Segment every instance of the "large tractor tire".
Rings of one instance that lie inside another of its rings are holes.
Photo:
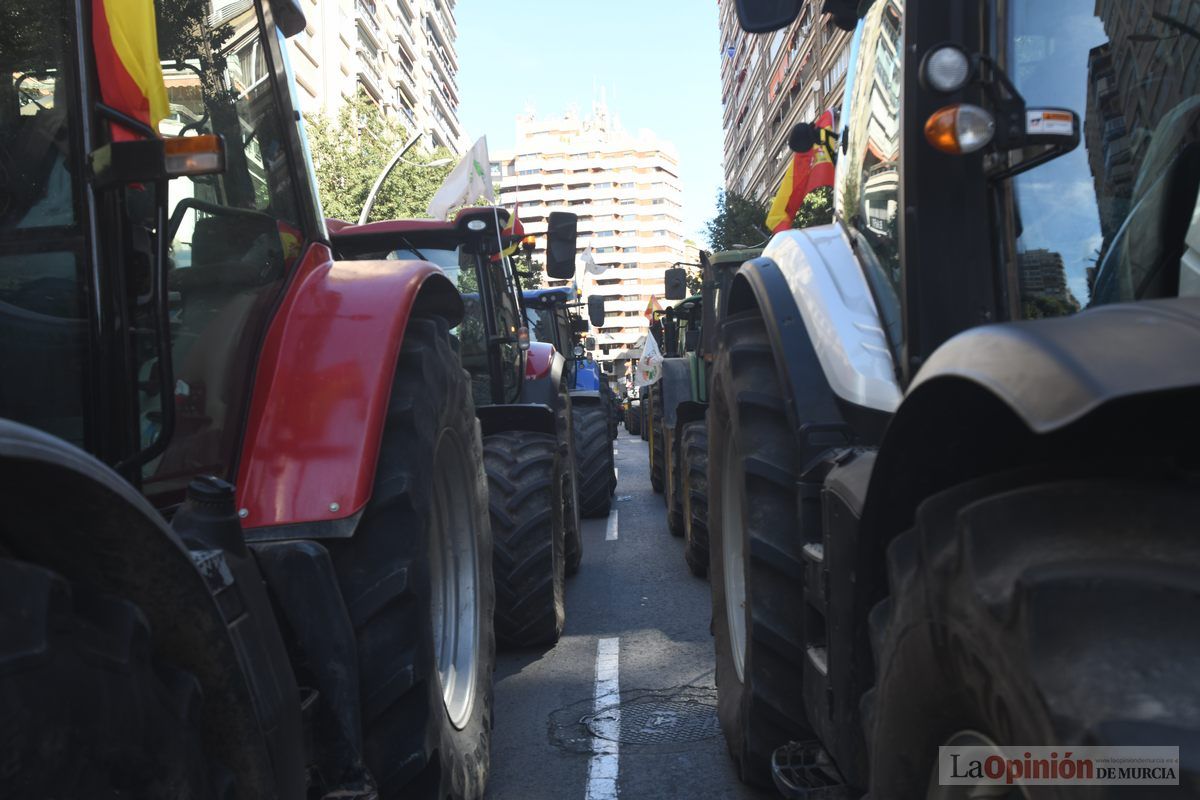
[[[639,435],[643,441],[649,441],[650,424],[649,407],[649,393],[648,388],[639,406],[640,411],[639,418]]]
[[[640,437],[641,433],[641,409],[640,402],[638,406],[630,406],[626,413],[626,429],[629,434]]]
[[[665,475],[665,457],[663,431],[662,396],[659,386],[656,384],[651,386],[650,399],[650,437],[651,451],[650,478],[652,490],[660,494],[664,493]]]
[[[683,472],[682,463],[681,430],[678,435],[673,436],[670,445],[670,453],[671,457],[665,471],[669,478],[664,495],[667,507],[667,521],[669,533],[673,536],[682,538],[685,534],[684,510],[682,482]]]
[[[493,564],[496,589],[496,637],[503,646],[518,647],[555,644],[564,626],[565,538],[564,519],[567,509],[558,444],[554,435],[523,431],[508,431],[485,437],[483,457],[489,485],[489,501],[494,554]]]
[[[154,659],[151,629],[141,611],[132,602],[74,587],[60,575],[38,565],[0,558],[0,744],[4,750],[0,794],[13,800],[41,800],[52,797],[129,797],[234,798],[232,775],[207,758],[202,748],[200,727],[201,687],[195,676]]]
[[[579,480],[581,511],[585,517],[603,517],[609,514],[612,493],[615,485],[613,446],[608,436],[608,411],[602,406],[577,405],[573,407],[576,469]],[[567,556],[568,570],[571,571],[572,547],[568,542]],[[580,545],[574,548],[579,551]]]
[[[797,517],[796,478],[799,466],[793,435],[786,416],[783,394],[763,320],[751,311],[728,319],[717,354],[710,411],[712,446],[709,452],[709,498],[710,568],[719,721],[742,781],[771,786],[770,759],[775,748],[789,741],[814,738],[805,713],[801,680],[804,673],[803,632],[804,582]]]
[[[997,745],[1181,745],[1180,788],[1200,786],[1196,759],[1183,758],[1183,742],[1200,742],[1200,708],[1196,701],[1196,677],[1200,672],[1200,541],[1195,534],[1200,512],[1200,481],[1196,477],[1074,478],[1031,476],[1028,471],[979,479],[934,495],[920,506],[914,528],[896,539],[888,550],[890,595],[871,614],[877,685],[863,700],[871,760],[871,797],[925,797],[936,785],[938,746],[950,744]]]
[[[685,544],[684,549],[684,558],[691,573],[700,579],[708,575],[709,556],[707,471],[708,459],[708,442],[706,422],[696,421],[684,425],[681,444],[682,456],[682,483],[681,487]]]
[[[469,379],[451,348],[446,322],[440,318],[414,318],[409,322],[394,379],[371,498],[353,538],[327,542],[357,638],[365,756],[382,798],[482,798],[489,770],[493,704],[492,677],[495,661],[491,535],[486,515],[487,489]]]

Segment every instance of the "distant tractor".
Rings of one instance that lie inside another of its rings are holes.
[[[603,517],[609,513],[611,498],[616,486],[612,449],[614,397],[594,360],[588,359],[579,337],[588,331],[588,322],[571,312],[576,305],[570,289],[557,288],[524,292],[525,310],[531,340],[550,343],[566,358],[565,379],[570,390],[573,421],[575,466],[578,478],[581,514],[588,517]],[[590,323],[597,328],[604,323],[603,297],[598,305],[592,303]]]
[[[581,553],[581,520],[572,431],[573,423],[569,364],[550,342],[530,342],[512,259],[500,252],[514,243],[501,232],[509,219],[507,210],[487,207],[464,209],[450,222],[427,219],[391,220],[341,228],[332,239],[335,251],[346,259],[422,259],[439,265],[464,294],[467,315],[453,332],[455,345],[471,378],[477,414],[483,436],[483,459],[488,479],[490,519],[494,545],[493,573],[496,586],[496,635],[501,644],[517,647],[551,644],[559,639],[565,619],[564,577],[578,569]],[[574,274],[575,215],[555,212],[550,219],[547,268],[552,277]]]
[[[742,263],[761,255],[761,249],[744,248],[712,254],[700,253],[701,294],[683,300],[667,311],[678,320],[674,346],[681,356],[664,360],[663,373],[664,403],[672,445],[669,449],[668,523],[673,533],[685,538],[684,557],[690,571],[698,577],[706,577],[708,569],[708,495],[707,480],[708,442],[706,416],[717,330],[724,313],[721,303],[735,274]],[[667,300],[677,300],[685,285],[685,270],[678,268],[667,276]]]

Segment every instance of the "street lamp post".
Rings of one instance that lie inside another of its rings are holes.
[[[358,219],[358,225],[366,224],[371,210],[379,192],[386,179],[397,165],[403,160],[403,156],[422,138],[424,132],[418,132],[399,150],[377,178],[370,190]],[[430,167],[442,166],[451,162],[452,159],[445,158],[432,161],[426,164],[413,164],[413,166]]]

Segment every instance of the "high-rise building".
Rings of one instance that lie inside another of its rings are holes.
[[[850,34],[837,28],[830,19],[819,14],[817,2],[805,2],[798,18],[789,26],[769,35],[747,34],[738,25],[734,0],[719,0],[719,12],[724,142],[725,189],[759,201],[771,199],[780,184],[791,153],[787,146],[788,134],[796,122],[813,122],[827,108],[840,106],[850,54]]]
[[[640,343],[648,331],[647,307],[653,297],[663,304],[664,271],[674,263],[686,260],[678,159],[674,146],[646,130],[627,132],[602,101],[595,104],[589,117],[572,110],[561,116],[538,118],[532,115],[518,116],[514,151],[493,153],[492,176],[501,188],[501,202],[509,207],[519,202],[519,215],[527,233],[539,236],[535,261],[543,263],[548,214],[553,211],[568,211],[578,214],[579,252],[590,246],[595,262],[608,268],[598,275],[586,273],[581,263],[575,282],[584,299],[595,294],[606,296],[606,324],[592,333],[596,340],[595,357],[611,371],[617,367],[612,363],[640,355]],[[548,280],[548,286],[563,285],[571,282]]]
[[[333,114],[359,91],[364,91],[390,116],[395,117],[411,131],[424,131],[429,148],[446,147],[458,154],[464,150],[463,132],[457,115],[458,107],[455,0],[308,0],[304,3],[308,24],[305,31],[289,40],[289,55],[295,74],[302,111]]]

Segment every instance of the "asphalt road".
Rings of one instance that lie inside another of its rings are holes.
[[[501,652],[496,673],[496,704],[489,797],[494,800],[678,798],[684,800],[773,797],[739,784],[714,715],[716,699],[708,583],[690,576],[682,557],[682,541],[668,534],[662,498],[650,490],[646,443],[622,430],[617,442],[616,539],[612,539],[611,520],[585,520],[583,561],[579,573],[567,582],[566,629],[558,645],[548,650]]]

